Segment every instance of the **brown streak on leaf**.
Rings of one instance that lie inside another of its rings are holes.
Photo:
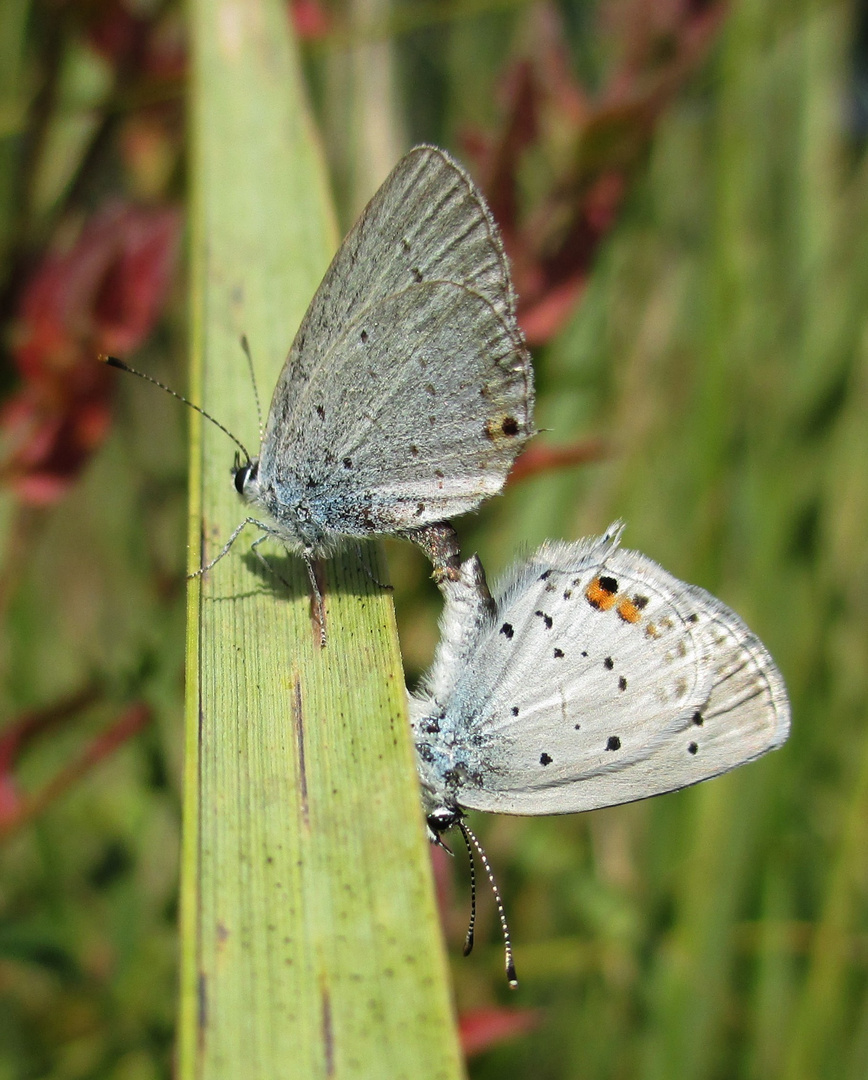
[[[335,1071],[334,1052],[334,1036],[330,995],[324,983],[321,987],[321,1000],[322,1034],[325,1063],[327,1076],[333,1076]]]
[[[299,781],[301,800],[302,816],[305,826],[309,828],[309,817],[308,794],[305,759],[305,749],[302,694],[300,680],[296,674],[293,684],[292,706],[291,710],[298,754]]]

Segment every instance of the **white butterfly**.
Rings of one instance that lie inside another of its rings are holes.
[[[764,646],[735,613],[706,591],[678,580],[645,555],[618,547],[623,526],[616,522],[603,537],[571,543],[546,543],[528,560],[514,564],[492,598],[478,557],[463,562],[457,580],[444,583],[445,608],[441,622],[441,639],[421,693],[409,699],[423,804],[432,841],[461,820],[465,809],[529,815],[570,813],[629,802],[685,787],[730,770],[782,745],[789,733],[790,711],[784,680]]]

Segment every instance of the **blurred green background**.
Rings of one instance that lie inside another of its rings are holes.
[[[538,390],[536,458],[501,498],[459,524],[465,551],[479,551],[491,576],[541,540],[599,533],[617,516],[627,520],[625,542],[723,598],[762,636],[784,673],[793,701],[793,732],[783,750],[745,769],[683,793],[576,817],[533,820],[473,816],[505,895],[521,982],[517,995],[506,991],[494,905],[483,890],[476,952],[460,958],[468,902],[465,859],[437,870],[471,1077],[854,1078],[868,1076],[868,544],[868,162],[868,18],[860,5],[809,0],[690,4],[686,0],[452,4],[366,0],[329,7],[306,0],[290,7],[345,227],[400,154],[416,141],[438,142],[468,163],[504,220],[533,347]],[[173,3],[58,3],[6,0],[0,26],[0,293],[4,354],[0,480],[2,726],[0,730],[0,1080],[170,1077],[174,1028],[184,620],[185,425],[182,407],[133,381],[84,389],[89,421],[70,439],[69,373],[101,343],[126,345],[138,366],[184,388],[186,300],[180,217],[158,270],[136,264],[119,303],[102,278],[84,289],[78,262],[54,292],[35,288],[49,256],[63,259],[111,199],[146,217],[184,206],[184,13]],[[434,649],[439,600],[421,556],[407,545],[387,545],[408,680],[419,678]],[[544,454],[553,447],[593,460],[560,466]],[[117,253],[104,259],[107,277],[128,265]]]

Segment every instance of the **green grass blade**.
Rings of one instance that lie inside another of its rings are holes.
[[[179,1071],[180,1077],[455,1077],[461,1067],[419,806],[391,598],[364,571],[355,555],[324,565],[329,645],[319,648],[304,570],[299,560],[274,558],[290,589],[261,573],[244,540],[189,591],[187,749],[182,901],[182,978]],[[255,407],[238,336],[248,334],[262,388],[273,386],[291,337],[335,247],[336,237],[321,157],[307,111],[283,5],[269,0],[244,4],[197,0],[192,9],[195,62],[192,86],[192,235],[194,396],[255,450]],[[191,462],[191,566],[218,550],[242,515],[229,478],[232,447],[221,432],[196,418]]]

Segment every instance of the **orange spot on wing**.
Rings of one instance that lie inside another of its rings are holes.
[[[622,620],[633,625],[641,620],[641,613],[637,606],[630,600],[623,596],[618,603],[617,611]]]
[[[601,611],[608,611],[615,605],[617,597],[615,593],[605,588],[601,583],[599,578],[594,578],[589,584],[585,592],[586,598],[591,605]]]

